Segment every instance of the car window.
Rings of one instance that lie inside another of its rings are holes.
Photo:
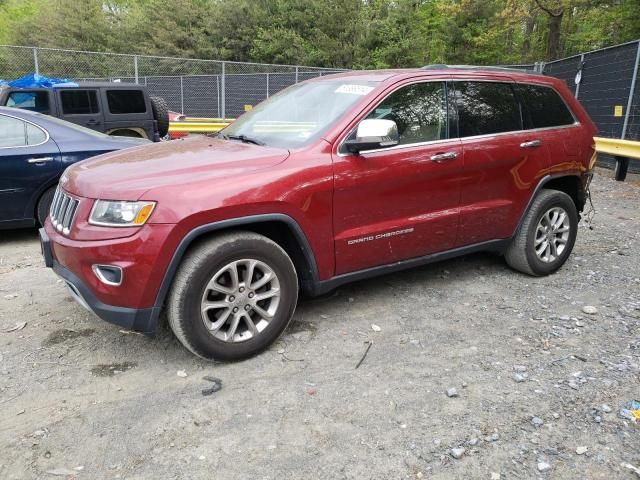
[[[367,115],[366,119],[386,119],[393,120],[397,125],[401,145],[432,141],[447,138],[447,109],[444,82],[425,82],[406,86],[392,93],[381,102],[372,112]],[[354,131],[351,136],[356,136]]]
[[[10,107],[19,108],[42,113],[47,114],[50,112],[48,91],[14,91],[9,94],[7,99],[6,106]]]
[[[115,114],[146,113],[146,107],[144,95],[141,90],[129,90],[116,89],[106,91],[108,105],[110,113]]]
[[[565,103],[556,91],[549,87],[536,85],[520,84],[516,86],[518,93],[524,105],[524,120],[525,128],[541,128],[574,124],[575,120]]]
[[[30,123],[26,123],[26,141],[27,145],[37,145],[41,144],[46,141],[46,133],[40,128]]]
[[[488,82],[455,82],[455,90],[454,95],[458,111],[459,136],[463,137],[521,130],[522,124],[520,108],[510,83]]]
[[[27,146],[26,127],[27,123],[15,118],[1,115],[0,116],[0,148]]]
[[[99,112],[96,90],[64,90],[60,92],[63,114],[67,115],[90,114],[94,114]]]

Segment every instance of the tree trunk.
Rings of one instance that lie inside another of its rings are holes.
[[[547,55],[549,60],[557,60],[560,56],[560,45],[561,25],[564,11],[561,11],[558,15],[549,15],[548,28]]]
[[[533,32],[535,23],[535,17],[533,13],[533,5],[530,5],[527,14],[525,25],[525,30],[524,37],[521,49],[521,54],[523,62],[524,61],[528,60],[530,52],[531,46],[531,36]]]

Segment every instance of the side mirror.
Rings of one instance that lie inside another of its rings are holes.
[[[351,153],[357,154],[362,151],[394,146],[399,144],[399,136],[397,126],[393,120],[381,119],[365,119],[357,126],[356,138],[345,142],[346,149]]]

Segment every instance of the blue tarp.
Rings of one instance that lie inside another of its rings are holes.
[[[78,84],[69,79],[51,78],[35,74],[29,74],[15,80],[6,82],[0,81],[0,85],[7,85],[13,88],[50,88],[58,86],[59,87],[77,87]]]

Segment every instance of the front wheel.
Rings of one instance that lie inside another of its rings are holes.
[[[168,299],[167,314],[170,326],[176,336],[185,347],[193,353],[203,358],[229,361],[243,359],[259,353],[275,341],[291,321],[296,306],[298,294],[298,281],[294,266],[290,258],[280,246],[266,237],[250,232],[234,232],[220,235],[200,243],[187,254],[177,273]]]
[[[577,234],[578,220],[577,209],[572,199],[564,192],[544,189],[538,194],[526,215],[520,229],[507,249],[505,256],[506,261],[512,268],[534,276],[541,276],[553,273],[563,265],[569,256],[573,248]]]
[[[43,226],[49,213],[51,206],[52,201],[55,193],[56,187],[54,186],[45,191],[40,198],[37,204],[36,211],[36,215],[37,219],[41,226]]]

